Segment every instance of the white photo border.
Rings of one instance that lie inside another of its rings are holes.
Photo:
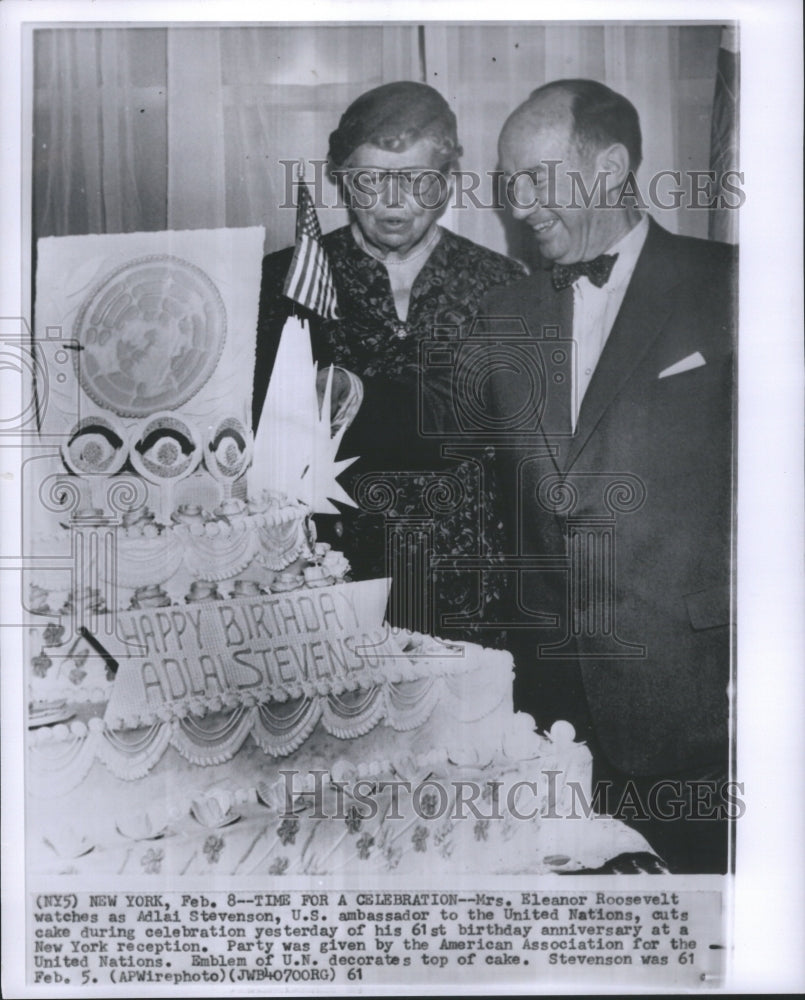
[[[737,861],[732,912],[733,961],[723,992],[795,992],[805,987],[802,956],[804,823],[803,753],[803,570],[802,147],[802,83],[801,10],[795,0],[711,2],[609,3],[606,20],[739,21],[741,33],[741,164],[748,198],[741,214],[738,512],[738,778],[745,783],[746,814],[737,825]],[[24,25],[33,23],[262,21],[267,9],[257,3],[130,2],[6,2],[0,5],[0,90],[2,97],[0,221],[0,317],[30,315],[22,252],[30,236],[30,178],[24,175],[26,156],[20,142],[31,96],[21,89],[29,55],[22,43]],[[46,992],[24,985],[25,919],[21,748],[23,744],[21,629],[2,628],[2,875],[4,996],[44,996]],[[293,5],[294,20],[353,21],[445,21],[490,20],[488,3],[300,2]],[[4,542],[0,584],[3,609],[17,601],[4,540],[20,528],[14,449],[0,448],[0,505]],[[503,3],[495,7],[497,20],[600,20],[601,6],[568,0],[560,8],[539,9],[539,19],[530,3]],[[5,395],[4,407],[21,403]]]

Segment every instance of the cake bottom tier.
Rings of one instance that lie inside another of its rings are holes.
[[[353,763],[362,756],[373,761],[384,734],[379,730],[346,742],[319,730],[293,759],[268,757],[255,743],[246,743],[234,758],[219,765],[197,767],[170,747],[142,780],[121,781],[96,759],[81,784],[62,795],[30,796],[27,806],[29,870],[32,874],[148,876],[318,875],[373,873],[539,873],[595,868],[619,854],[651,851],[642,837],[616,820],[589,815],[584,797],[570,799],[567,777],[550,757],[520,762],[494,761],[482,767],[455,765],[442,756],[411,753],[381,773],[359,775]]]

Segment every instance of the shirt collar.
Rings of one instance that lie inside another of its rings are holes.
[[[607,254],[617,254],[618,258],[613,267],[610,279],[605,288],[608,291],[614,290],[630,280],[632,274],[644,245],[648,233],[649,225],[648,216],[644,213],[637,224],[606,251]]]

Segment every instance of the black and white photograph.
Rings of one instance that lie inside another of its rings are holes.
[[[653,5],[650,19],[623,5],[529,11],[335,5],[276,18],[252,5],[9,3],[1,10],[3,54],[2,346],[3,994],[11,997],[407,993],[797,992],[805,983],[802,961],[802,543],[801,12],[790,3],[700,5]]]

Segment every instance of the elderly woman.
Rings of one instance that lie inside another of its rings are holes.
[[[320,366],[333,364],[358,376],[363,384],[364,400],[344,439],[339,455],[361,457],[339,480],[363,509],[332,518],[316,516],[319,536],[345,551],[357,580],[386,575],[390,570],[387,528],[394,518],[411,518],[427,538],[394,564],[393,624],[414,628],[434,627],[443,635],[471,637],[490,645],[497,638],[487,630],[447,629],[438,622],[444,613],[470,614],[482,602],[473,573],[446,572],[437,578],[428,598],[422,597],[422,582],[427,576],[427,563],[437,556],[501,553],[498,528],[484,521],[479,470],[472,464],[442,459],[439,442],[419,432],[420,341],[433,337],[436,326],[466,329],[487,289],[521,279],[521,265],[438,226],[451,192],[450,173],[461,154],[454,115],[437,90],[416,82],[399,82],[381,86],[360,96],[345,112],[330,139],[329,166],[341,185],[352,222],[324,237],[338,298],[339,320],[327,320],[305,312],[282,295],[282,286],[291,262],[291,248],[265,258],[261,294],[255,386],[255,424],[259,416],[281,328],[292,309],[309,321],[314,355]],[[437,484],[441,472],[462,489],[442,510],[423,521],[423,497],[429,483]],[[373,512],[379,497],[389,498],[391,489],[396,499],[380,514]]]

